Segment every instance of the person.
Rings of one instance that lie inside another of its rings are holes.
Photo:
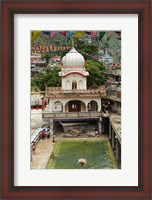
[[[53,160],[55,157],[54,152],[52,152],[51,157]]]
[[[89,142],[86,140],[84,140],[84,143],[87,144]]]
[[[52,142],[55,143],[55,135],[53,135]]]
[[[33,154],[36,154],[36,147],[35,142],[32,142],[32,150]]]
[[[108,113],[108,106],[106,102],[105,107],[105,108],[104,112],[107,113]]]
[[[42,140],[43,139],[45,138],[45,134],[44,129],[41,133]]]
[[[109,105],[107,105],[109,113],[111,112],[111,105],[109,101],[108,104]]]
[[[50,138],[50,133],[49,128],[46,128],[45,130],[45,134],[48,139]]]
[[[45,102],[43,97],[41,98],[42,102],[42,108],[41,106],[42,112],[45,108]]]
[[[45,98],[45,108],[47,105],[47,100]]]
[[[48,130],[47,135],[47,139],[51,138],[50,137],[50,134]]]

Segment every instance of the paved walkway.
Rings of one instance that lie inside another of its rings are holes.
[[[36,150],[34,155],[32,152],[31,170],[32,169],[45,169],[51,154],[54,147],[54,144],[52,142],[52,138],[47,139],[47,138],[45,139],[40,139],[38,142],[36,146]]]

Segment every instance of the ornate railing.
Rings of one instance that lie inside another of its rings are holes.
[[[87,117],[91,118],[102,117],[103,113],[101,112],[67,112],[61,113],[43,112],[42,114],[42,118],[89,118]]]
[[[47,87],[45,93],[46,97],[64,98],[71,97],[97,97],[106,96],[106,90],[104,89],[96,89],[80,90],[64,90],[60,88],[62,87],[49,87],[48,89]]]

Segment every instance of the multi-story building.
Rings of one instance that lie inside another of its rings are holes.
[[[121,108],[121,100],[117,93],[112,94],[112,95],[108,93],[108,88],[102,87],[95,89],[87,89],[87,78],[89,75],[85,68],[85,62],[84,57],[73,48],[62,58],[62,67],[59,75],[61,78],[61,87],[47,87],[45,92],[45,96],[49,101],[47,108],[42,112],[42,116],[44,120],[49,120],[50,128],[50,134],[52,135],[56,133],[56,129],[61,128],[62,132],[67,131],[72,129],[76,129],[76,127],[82,127],[86,130],[92,130],[96,134],[107,134],[111,142],[111,145],[115,153],[119,166],[121,166],[121,118],[120,114],[121,110],[117,108],[119,107]],[[121,90],[119,90],[119,91],[121,95]],[[120,89],[120,82],[119,87]],[[120,104],[120,106],[117,105]]]
[[[49,103],[48,110],[42,113],[43,118],[50,120],[50,126],[51,134],[53,134],[54,128],[56,122],[62,124],[64,130],[64,126],[78,126],[85,122],[87,127],[91,124],[95,124],[93,129],[100,133],[102,132],[101,126],[102,114],[101,101],[101,97],[106,95],[106,89],[87,89],[87,78],[89,75],[85,68],[85,62],[84,57],[73,48],[62,58],[62,67],[60,72],[58,73],[61,78],[61,87],[56,87],[46,88],[45,97],[49,99]]]

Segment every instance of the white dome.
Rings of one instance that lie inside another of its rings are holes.
[[[65,64],[66,56],[65,55],[62,59],[63,67]]]
[[[63,66],[72,67],[72,66],[75,67],[75,66],[84,67],[85,61],[83,56],[74,49],[76,48],[72,48],[63,58],[62,60]]]

